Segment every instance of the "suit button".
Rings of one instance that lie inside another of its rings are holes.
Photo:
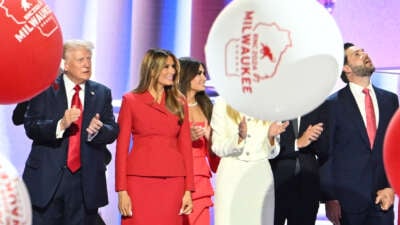
[[[246,155],[249,156],[251,154],[248,152],[246,152]]]

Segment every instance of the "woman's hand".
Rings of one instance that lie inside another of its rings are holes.
[[[211,127],[209,126],[204,127],[195,125],[190,126],[191,136],[192,141],[198,140],[200,138],[204,136],[208,141],[210,138],[211,131]]]
[[[128,191],[119,191],[118,194],[118,205],[119,211],[121,215],[127,217],[127,216],[131,217],[132,215],[132,209],[131,200],[127,192]]]
[[[191,135],[192,142],[193,141],[198,140],[200,138],[205,135],[205,131],[203,127],[195,125],[194,125],[190,127]]]
[[[395,194],[392,188],[385,188],[378,190],[376,196],[375,204],[380,204],[382,210],[386,211],[387,210],[393,205],[395,197]]]
[[[185,214],[186,215],[190,214],[192,211],[193,205],[191,196],[191,192],[189,191],[185,191],[184,195],[182,199],[182,206],[180,210],[179,215]]]
[[[238,126],[239,143],[244,140],[247,136],[247,125],[245,117],[244,116]]]

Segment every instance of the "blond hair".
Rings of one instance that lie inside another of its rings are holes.
[[[93,51],[94,47],[93,43],[89,41],[83,40],[73,39],[75,40],[68,40],[64,42],[63,49],[63,53],[62,57],[65,61],[68,57],[68,53],[74,50],[81,48],[83,48],[88,51],[92,54],[92,49]]]

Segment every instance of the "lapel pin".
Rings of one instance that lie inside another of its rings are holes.
[[[57,91],[58,91],[59,87],[58,83],[54,82],[52,84],[54,90]]]

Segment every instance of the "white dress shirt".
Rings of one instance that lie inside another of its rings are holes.
[[[75,95],[75,89],[73,88],[77,85],[71,81],[68,77],[69,76],[64,75],[63,77],[66,93],[67,98],[68,108],[71,108],[72,100],[74,93]],[[85,85],[84,83],[79,85],[81,89],[79,92],[79,97],[82,105],[82,109],[84,109],[84,97],[85,89]],[[58,121],[57,125],[56,134],[57,139],[58,138],[62,138],[63,135],[66,129],[62,130],[60,125],[62,118]],[[92,139],[93,139],[93,137],[89,138]]]

